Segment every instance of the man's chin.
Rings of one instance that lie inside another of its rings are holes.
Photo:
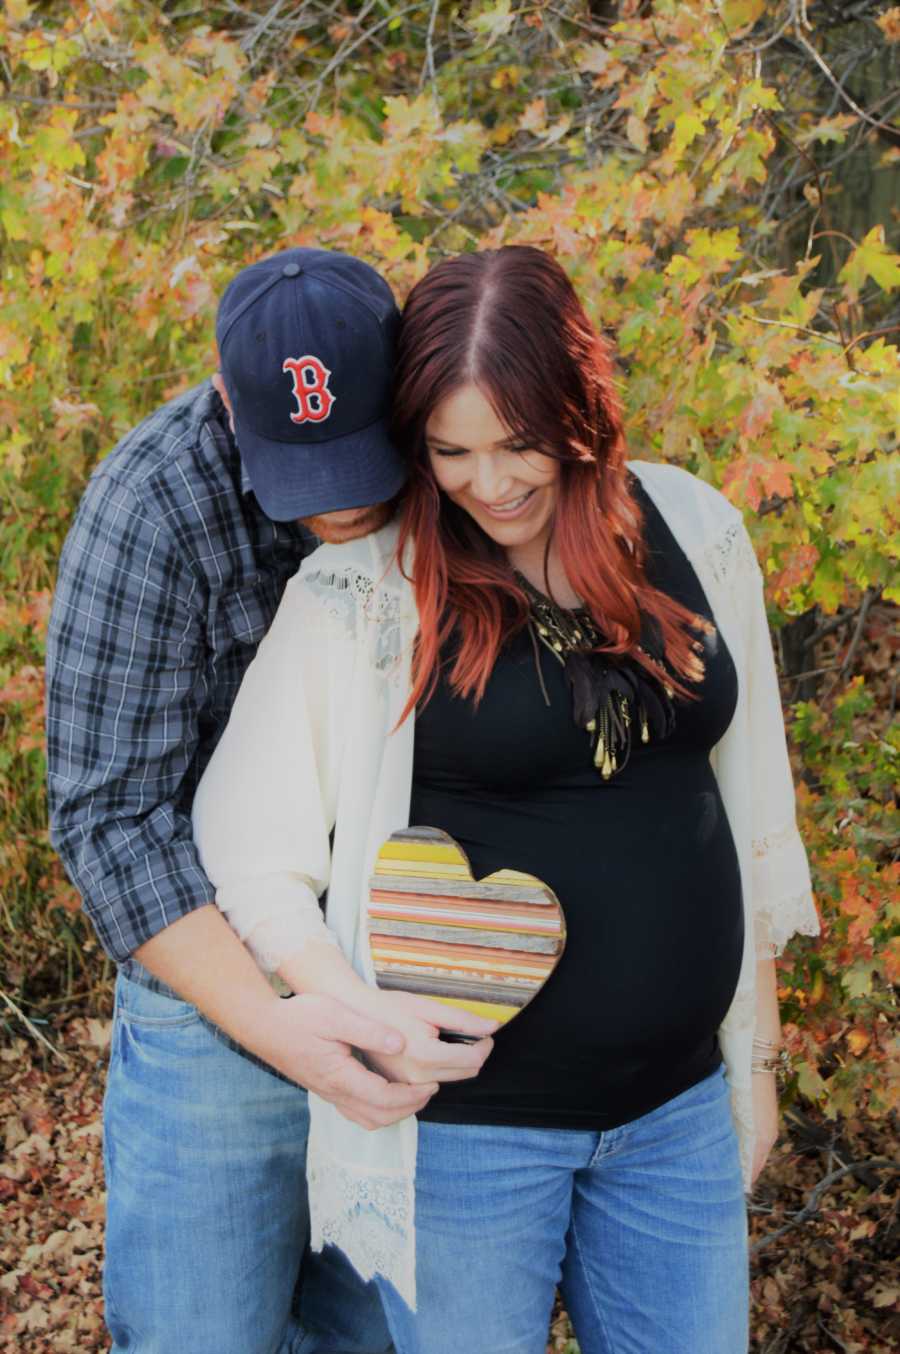
[[[395,505],[391,502],[365,507],[352,512],[348,511],[329,513],[299,519],[305,527],[314,533],[321,541],[334,544],[341,544],[368,535],[386,525],[393,515]]]

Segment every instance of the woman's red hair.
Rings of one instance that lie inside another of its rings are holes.
[[[449,673],[450,687],[460,695],[480,700],[502,645],[528,621],[528,603],[501,548],[461,509],[440,493],[431,470],[424,429],[434,409],[450,394],[469,382],[477,384],[505,426],[526,445],[562,463],[553,534],[565,574],[605,637],[603,653],[630,657],[657,677],[661,668],[640,646],[643,616],[662,642],[672,687],[689,695],[681,679],[695,680],[701,672],[689,628],[698,621],[692,612],[650,585],[645,576],[641,511],[629,488],[620,410],[608,346],[593,328],[562,268],[547,253],[529,246],[508,247],[463,255],[439,263],[410,291],[400,329],[393,415],[394,438],[410,462],[409,484],[401,508],[398,558],[408,560],[407,547],[412,545],[412,576],[420,630],[413,659],[412,693],[400,721],[431,695],[439,673],[442,647],[455,630],[458,640]]]

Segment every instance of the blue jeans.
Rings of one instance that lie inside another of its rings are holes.
[[[391,1344],[376,1287],[362,1282],[340,1253],[330,1248],[322,1255],[307,1254],[308,1216],[305,1170],[308,1112],[306,1092],[235,1052],[190,1006],[118,976],[110,1065],[104,1104],[104,1162],[108,1194],[104,1280],[106,1319],[115,1351],[146,1354],[382,1354]]]
[[[747,1350],[749,1294],[746,1206],[724,1069],[720,1067],[708,1077],[656,1109],[619,1128],[602,1132],[420,1123],[416,1181],[417,1311],[414,1315],[389,1283],[379,1280],[397,1354],[544,1354],[555,1289],[559,1284],[583,1354],[743,1354]]]

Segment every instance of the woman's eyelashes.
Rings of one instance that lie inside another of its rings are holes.
[[[433,455],[444,457],[457,457],[468,454],[468,450],[464,448],[459,448],[441,447],[430,445],[427,450]]]
[[[428,449],[430,453],[438,456],[453,457],[457,457],[469,454],[469,449],[457,447],[445,447],[430,445]],[[520,454],[525,454],[533,451],[535,449],[525,444],[519,445],[506,445],[499,449]]]

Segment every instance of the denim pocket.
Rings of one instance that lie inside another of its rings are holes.
[[[131,1025],[153,1028],[173,1028],[201,1022],[201,1015],[197,1008],[188,1002],[159,993],[130,980],[120,974],[117,979],[116,990],[116,1016]]]

